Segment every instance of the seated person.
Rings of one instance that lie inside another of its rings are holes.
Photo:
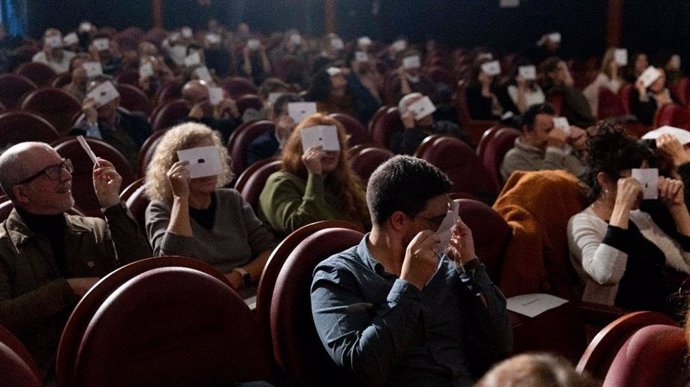
[[[621,129],[601,124],[588,142],[587,176],[586,180],[590,188],[591,205],[571,218],[568,225],[568,239],[572,260],[584,284],[583,301],[617,306],[631,310],[652,310],[673,314],[668,298],[671,292],[665,281],[665,269],[667,265],[690,274],[690,215],[684,200],[684,188],[681,181],[659,176],[658,185],[658,198],[665,204],[675,223],[676,231],[672,236],[664,233],[648,214],[639,210],[642,199],[642,185],[630,175],[633,168],[648,168],[653,160],[653,153],[649,148],[626,135]]]
[[[217,105],[211,105],[209,98],[209,87],[206,82],[199,80],[192,80],[185,83],[182,89],[182,97],[186,102],[190,110],[187,117],[183,122],[194,122],[201,123],[212,128],[220,133],[223,143],[226,144],[231,134],[241,123],[241,118],[235,102],[232,98],[228,97],[223,98]]]
[[[94,59],[101,62],[103,71],[103,73],[112,76],[119,71],[122,65],[122,60],[116,42],[110,39],[110,36],[106,33],[96,33],[93,38],[91,45],[89,47],[89,52]],[[98,39],[108,43],[103,47],[96,47],[95,43]]]
[[[232,178],[227,153],[217,134],[203,124],[185,123],[168,130],[156,149],[146,174],[146,193],[152,200],[146,210],[146,230],[155,255],[182,255],[199,259],[210,264],[223,273],[235,289],[245,289],[250,293],[252,285],[258,281],[269,255],[275,244],[274,237],[255,215],[249,204],[233,189],[223,188]],[[222,172],[218,175],[190,178],[189,161],[179,161],[177,151],[204,146],[216,146],[221,156]]]
[[[326,66],[318,71],[315,74],[305,100],[309,101],[316,102],[318,111],[325,113],[344,113],[356,118],[365,125],[371,119],[376,111],[381,106],[381,101],[374,97],[371,93],[361,82],[355,72],[342,68]],[[338,70],[329,76],[327,69]]]
[[[60,31],[54,28],[50,28],[45,31],[43,38],[43,49],[32,57],[32,61],[46,64],[52,68],[57,74],[69,71],[71,59],[75,56],[75,53],[63,49],[63,39]]]
[[[630,63],[626,67],[624,73],[624,77],[625,81],[633,84],[637,81],[639,77],[649,66],[649,60],[648,55],[642,52],[638,52],[632,56],[633,60],[628,62]]]
[[[278,95],[290,92],[290,87],[288,84],[277,78],[268,78],[260,85],[258,96],[261,100],[263,105],[261,109],[257,111],[255,108],[247,108],[242,115],[242,122],[244,123],[259,120],[271,119],[273,106],[276,101],[271,99],[271,94],[275,93]]]
[[[413,155],[420,143],[428,136],[434,134],[448,134],[461,139],[468,144],[472,143],[471,138],[454,123],[449,121],[435,121],[432,114],[416,119],[414,113],[407,108],[420,99],[424,98],[424,95],[417,93],[411,93],[402,98],[398,106],[404,127],[403,131],[394,132],[391,137],[390,148],[394,153]]]
[[[596,118],[592,113],[589,103],[581,91],[575,88],[573,79],[569,71],[566,63],[558,57],[551,57],[542,63],[542,67],[544,75],[541,85],[548,99],[551,95],[558,94],[563,94],[562,115],[566,117],[571,124],[583,127],[587,127],[596,123]]]
[[[287,141],[282,152],[283,169],[270,175],[260,196],[260,216],[264,219],[278,232],[286,235],[303,226],[320,220],[339,219],[348,221],[361,225],[363,229],[368,223],[369,214],[366,207],[364,191],[359,179],[350,168],[347,158],[347,143],[345,128],[334,119],[318,113],[306,118],[296,127]],[[303,150],[301,140],[301,129],[318,125],[331,125],[337,127],[340,151],[325,151],[318,147],[313,147]]]
[[[580,128],[570,125],[571,135],[553,125],[554,111],[547,103],[530,107],[521,118],[521,135],[516,141],[514,147],[507,152],[501,164],[500,171],[504,181],[516,170],[535,171],[541,170],[564,169],[579,177],[584,175],[585,169],[577,155],[573,153],[583,146],[586,139],[586,132]]]
[[[78,53],[72,60],[70,66],[71,77],[70,82],[62,87],[62,90],[68,93],[74,97],[79,101],[83,101],[85,98],[89,79],[85,68],[83,64],[91,59],[90,55],[85,53]]]
[[[508,353],[512,346],[512,332],[506,309],[506,300],[496,286],[492,284],[475,252],[472,231],[458,218],[448,242],[442,246],[437,231],[449,211],[448,191],[452,183],[440,170],[423,160],[407,156],[397,156],[383,163],[372,175],[368,184],[367,197],[373,228],[357,245],[325,260],[315,268],[311,288],[311,301],[314,323],[323,345],[334,362],[351,373],[359,382],[355,385],[410,386],[472,386],[478,375],[473,375],[471,369],[481,369]]]
[[[572,365],[566,360],[547,353],[526,353],[514,356],[496,365],[482,377],[475,387],[540,387],[544,386],[559,387],[596,387],[601,385],[587,375],[579,374]]]
[[[546,97],[542,89],[536,79],[527,80],[519,72],[519,66],[515,66],[510,82],[496,94],[504,111],[510,111],[516,116],[523,114],[531,106],[538,104],[542,104],[546,102]],[[520,65],[530,65],[524,62]]]
[[[583,91],[583,94],[589,102],[591,111],[594,116],[598,116],[599,95],[600,89],[605,88],[615,94],[618,93],[624,82],[622,76],[623,71],[621,67],[616,61],[614,55],[616,48],[609,48],[606,52],[603,58],[600,70],[593,82],[588,85]]]
[[[478,62],[473,66],[471,76],[466,89],[465,94],[468,111],[470,118],[478,120],[500,120],[502,113],[502,107],[497,97],[498,89],[496,82],[496,76],[490,76],[483,71],[481,65],[489,61],[489,59]]]
[[[237,70],[238,75],[250,79],[256,85],[261,85],[272,72],[271,62],[268,58],[265,47],[261,42],[258,47],[254,48],[249,46],[249,44],[245,44],[242,50],[242,55],[238,57]]]
[[[420,93],[434,99],[434,92],[435,92],[433,80],[427,75],[422,72],[420,67],[405,67],[402,62],[407,58],[416,56],[421,59],[421,54],[415,50],[411,50],[402,55],[398,62],[398,66],[395,70],[395,76],[390,79],[390,83],[387,87],[392,98],[390,103],[397,104],[403,96],[413,93]]]
[[[145,114],[140,112],[129,112],[123,109],[119,109],[120,105],[120,96],[97,108],[95,99],[87,97],[83,100],[82,107],[84,118],[77,126],[71,130],[70,135],[83,135],[96,138],[105,141],[121,152],[135,168],[137,164],[137,158],[139,150],[151,133],[152,129]],[[110,82],[110,77],[102,75],[91,80],[87,89],[87,94],[103,83]]]
[[[274,132],[265,133],[253,140],[248,147],[246,165],[248,166],[260,160],[277,156],[280,152],[297,124],[288,114],[288,103],[299,102],[304,101],[298,94],[288,93],[279,97],[273,105],[272,114],[272,120],[275,126]]]
[[[0,227],[0,323],[14,334],[27,348],[38,365],[40,375],[47,384],[55,377],[55,363],[59,339],[67,319],[80,298],[102,277],[119,266],[152,255],[147,239],[118,196],[122,179],[110,162],[100,158],[93,172],[94,189],[106,219],[70,215],[66,212],[74,206],[74,199],[70,190],[73,168],[70,160],[63,159],[53,148],[43,143],[27,142],[12,146],[0,156],[0,185],[15,207]]]
[[[630,94],[630,106],[632,114],[636,116],[639,122],[648,126],[652,125],[657,111],[664,105],[674,103],[673,97],[666,85],[666,81],[665,74],[663,69],[657,68],[660,72],[659,77],[650,85],[647,88],[639,77],[635,83],[635,87]]]

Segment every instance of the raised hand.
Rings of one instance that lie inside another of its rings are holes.
[[[438,258],[433,248],[441,241],[433,231],[425,230],[416,235],[412,240],[407,247],[401,271],[400,278],[412,284],[419,289],[422,290],[426,284],[435,272],[438,264]]]
[[[174,197],[187,198],[189,197],[189,187],[190,173],[188,167],[189,161],[176,161],[167,173],[168,180],[172,189]]]
[[[322,166],[321,160],[324,154],[322,146],[309,147],[302,155],[302,160],[309,173],[321,175],[323,171]]]
[[[116,170],[112,163],[102,158],[98,158],[98,165],[94,165],[93,172],[93,184],[96,195],[102,208],[108,208],[120,203],[119,193],[122,181],[122,178]]]

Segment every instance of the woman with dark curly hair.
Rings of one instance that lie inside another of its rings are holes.
[[[639,210],[642,199],[642,184],[632,177],[632,169],[650,167],[654,161],[654,155],[647,146],[628,136],[621,129],[602,123],[594,131],[588,143],[586,182],[589,184],[591,205],[571,218],[568,225],[568,237],[572,260],[584,283],[583,300],[622,307],[633,310],[656,310],[671,314],[668,297],[671,292],[665,281],[665,269],[666,265],[690,274],[690,216],[684,200],[684,187],[681,181],[660,176],[658,180],[658,197],[666,206],[675,224],[676,231],[673,236],[666,234],[652,219],[650,215]]]
[[[368,225],[369,219],[364,190],[359,179],[350,168],[348,159],[346,131],[339,122],[322,114],[317,113],[307,118],[297,126],[288,140],[282,152],[283,169],[270,176],[260,196],[260,215],[268,221],[275,230],[287,234],[304,225],[321,220],[338,219],[350,221],[363,226]],[[303,129],[313,127],[319,125],[336,125],[341,151],[326,151],[317,146],[302,150],[301,133]]]

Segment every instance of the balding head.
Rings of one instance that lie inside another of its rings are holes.
[[[209,98],[209,92],[208,87],[205,82],[198,80],[191,80],[186,83],[183,87],[182,92],[182,98],[188,102],[189,106],[192,106]]]
[[[58,154],[55,150],[47,144],[39,142],[24,142],[12,146],[0,155],[0,185],[5,193],[14,201],[13,187],[26,178],[36,172],[32,169],[41,164],[36,163],[43,155],[50,154]]]

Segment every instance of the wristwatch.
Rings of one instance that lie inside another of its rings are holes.
[[[237,272],[241,275],[243,282],[244,287],[249,287],[252,285],[252,281],[250,273],[246,270],[240,267],[233,268],[233,272]]]

